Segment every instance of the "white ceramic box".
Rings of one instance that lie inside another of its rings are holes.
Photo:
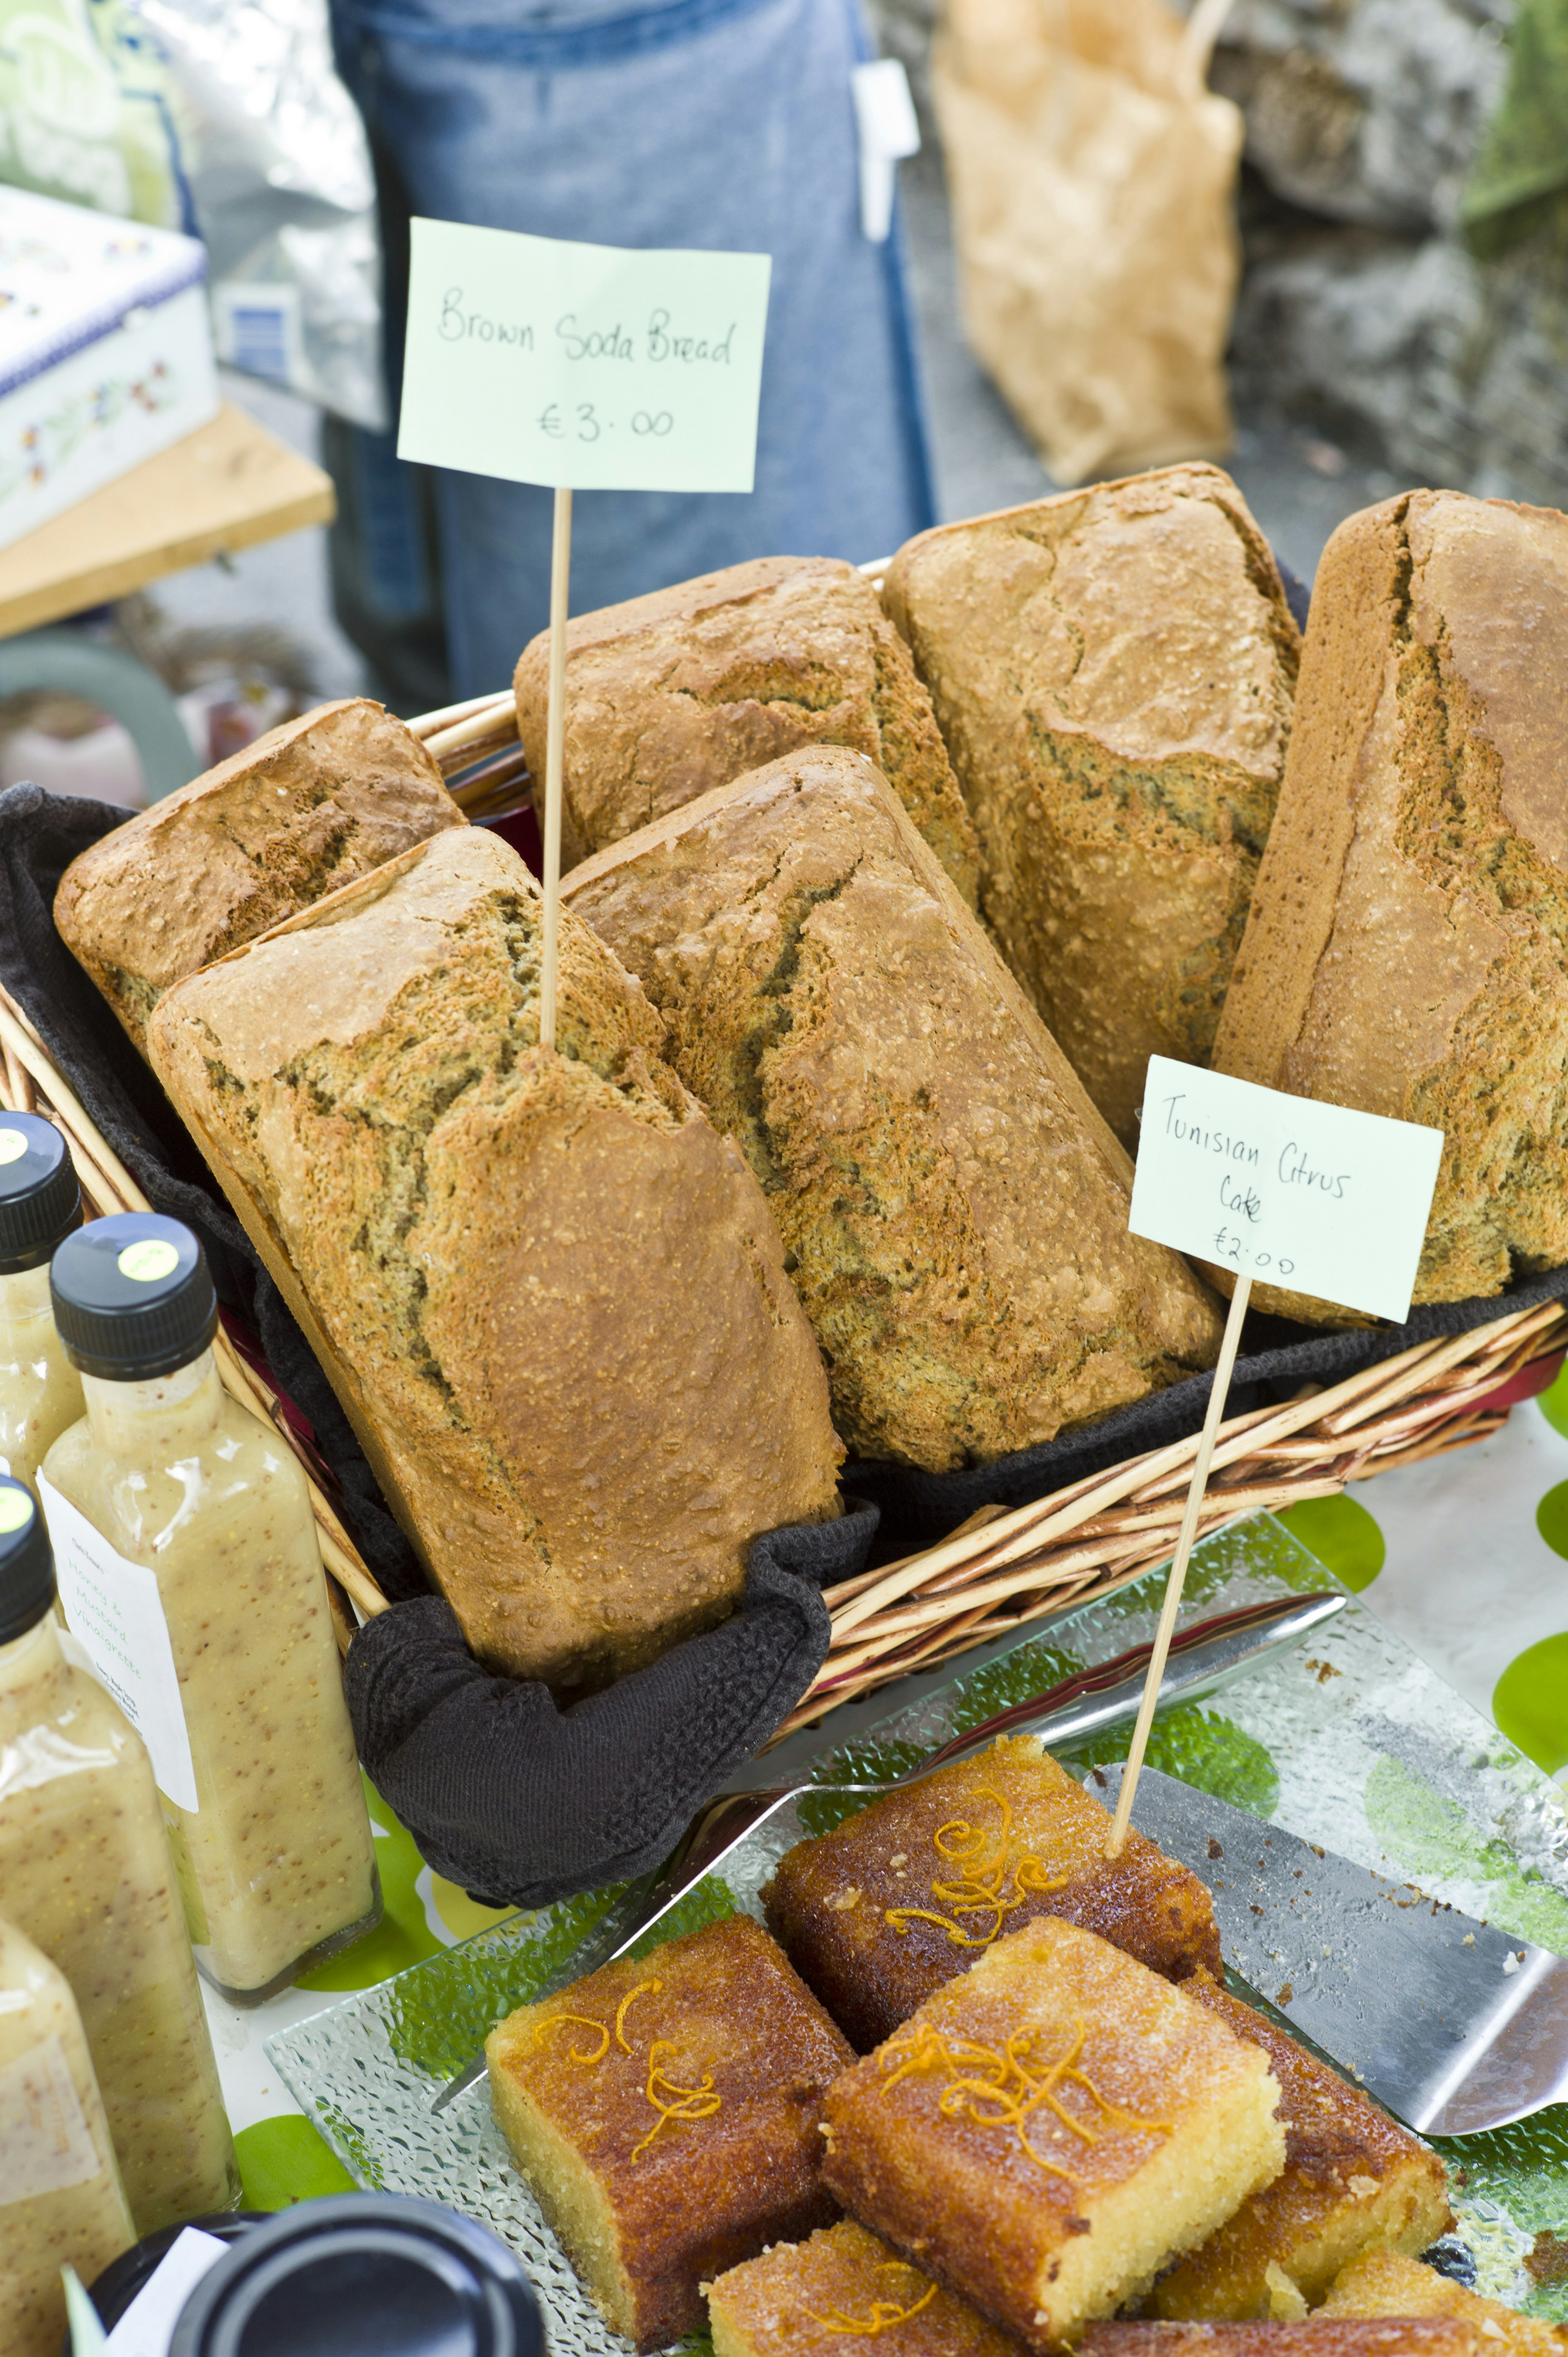
[[[0,188],[0,546],[7,545],[206,423],[218,412],[219,399],[205,288],[206,252],[199,241],[11,188]]]

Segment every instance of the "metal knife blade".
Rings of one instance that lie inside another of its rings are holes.
[[[1038,1732],[1058,1745],[1136,1716],[1152,1648],[1145,1643],[1004,1712],[955,1738],[909,1773],[887,1782],[777,1787],[722,1794],[696,1813],[662,1869],[632,1885],[565,1967],[532,1994],[528,2002],[538,2002],[620,1955],[682,1900],[777,1809],[807,1794],[864,1793],[869,1797],[918,1779],[1007,1732]],[[1176,1637],[1161,1688],[1160,1707],[1205,1696],[1339,1614],[1349,1599],[1342,1591],[1324,1590],[1279,1597],[1195,1624]],[[435,2097],[431,2111],[440,2113],[487,2072],[483,2048]]]
[[[1464,2135],[1506,2125],[1568,2096],[1568,1962],[1436,1900],[1412,1884],[1398,1883],[1156,1771],[1144,1769],[1133,1804],[1133,1825],[1209,1885],[1227,1963],[1395,2115],[1423,2134]],[[1123,1771],[1120,1766],[1097,1771],[1094,1788],[1113,1806]]]

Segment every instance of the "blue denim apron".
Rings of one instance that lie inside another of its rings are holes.
[[[571,608],[578,613],[757,554],[803,554],[875,558],[935,519],[900,242],[870,243],[861,232],[851,68],[866,54],[856,0],[671,0],[631,9],[592,0],[532,12],[498,0],[334,0],[338,59],[414,213],[608,244],[762,251],[774,256],[754,491],[741,496],[582,491],[575,499]],[[546,490],[447,471],[436,478],[443,587],[454,694],[504,685],[521,646],[547,622],[551,494]]]

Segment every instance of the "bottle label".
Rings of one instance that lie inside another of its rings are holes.
[[[54,1552],[58,1583],[68,1625],[88,1653],[93,1672],[125,1713],[146,1747],[159,1790],[177,1807],[194,1814],[199,1807],[190,1743],[168,1629],[156,1573],[122,1556],[79,1510],[40,1472],[38,1489]]]
[[[0,2068],[0,2207],[84,2184],[101,2173],[103,2163],[90,2130],[59,2036],[54,2033],[12,2064]]]

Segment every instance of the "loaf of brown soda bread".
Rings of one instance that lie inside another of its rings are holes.
[[[846,746],[874,759],[971,906],[978,883],[976,842],[927,694],[870,585],[849,564],[822,558],[774,557],[749,562],[575,619],[569,624],[563,817],[563,863],[567,867],[705,792],[795,749],[815,744]],[[547,716],[548,634],[526,648],[514,675],[521,738],[534,774],[543,776]]]
[[[540,893],[520,859],[491,833],[466,828],[435,838],[164,996],[148,1031],[152,1062],[332,1378],[385,1492],[487,1665],[569,1688],[603,1684],[730,1612],[741,1591],[748,1541],[771,1526],[835,1517],[839,1458],[819,1352],[786,1276],[777,1230],[751,1171],[659,1057],[661,1026],[638,985],[570,910],[561,919],[558,1053],[539,1046]]]
[[[1214,1361],[1219,1329],[1210,1298],[1177,1255],[1127,1233],[1130,1167],[1031,1006],[874,766],[863,755],[824,747],[786,758],[691,803],[581,866],[566,880],[565,899],[639,978],[668,1026],[666,1053],[681,1078],[746,1153],[780,1226],[795,1285],[828,1362],[837,1428],[859,1456],[946,1470],[1041,1442]]]
[[[887,575],[884,598],[928,687],[981,844],[981,913],[1106,1121],[1133,1147],[1149,1055],[1207,1062],[1278,791],[1289,736],[1299,640],[1271,553],[1234,485],[1219,468],[1189,463],[925,533],[901,549]]]
[[[1330,539],[1316,577],[1294,736],[1281,802],[1214,1052],[1215,1068],[1270,1087],[1442,1129],[1445,1142],[1413,1297],[1417,1304],[1498,1294],[1519,1274],[1568,1262],[1568,806],[1562,778],[1568,749],[1568,516],[1451,491],[1410,492],[1351,518]],[[1326,1303],[1259,1286],[1253,1302],[1315,1323],[1365,1323]]]
[[[70,865],[56,896],[55,919],[60,934],[143,1050],[147,1019],[164,989],[440,831],[466,826],[434,759],[403,723],[374,702],[357,697],[326,705],[270,732],[103,837]]]

